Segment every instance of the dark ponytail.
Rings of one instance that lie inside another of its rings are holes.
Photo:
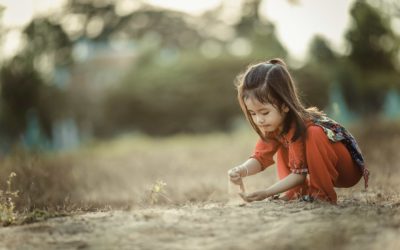
[[[279,58],[274,58],[269,60],[265,63],[274,64],[278,64],[286,68],[287,68],[287,67],[283,60]]]

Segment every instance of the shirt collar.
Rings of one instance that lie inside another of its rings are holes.
[[[280,134],[277,130],[272,132],[268,133],[267,137],[269,138],[273,138],[278,140],[279,142],[284,143],[286,144],[291,142],[291,138],[292,138],[295,132],[296,128],[295,122],[292,122],[288,131],[286,134]]]

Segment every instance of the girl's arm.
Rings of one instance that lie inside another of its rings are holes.
[[[268,195],[268,197],[271,196],[275,195],[288,190],[297,186],[301,184],[305,181],[307,175],[301,174],[292,173],[288,175],[288,176],[269,187],[265,190]]]
[[[256,201],[261,200],[288,190],[296,186],[302,184],[305,180],[307,175],[301,174],[290,173],[288,176],[269,187],[265,190],[258,191],[247,195],[243,194],[240,194],[243,199],[248,202]]]
[[[239,169],[238,171],[241,177],[243,177],[253,175],[259,173],[262,169],[262,167],[259,161],[254,158],[249,158],[248,160],[241,165],[240,164]]]

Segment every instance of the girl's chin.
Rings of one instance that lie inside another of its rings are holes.
[[[260,129],[264,134],[273,132],[276,130],[271,127],[267,127],[269,128],[262,128]]]

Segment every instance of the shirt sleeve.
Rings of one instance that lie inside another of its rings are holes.
[[[307,174],[308,172],[308,168],[306,163],[305,154],[305,148],[304,143],[302,139],[298,139],[294,142],[289,143],[289,166],[290,170],[292,173],[301,174]]]
[[[261,139],[259,139],[256,144],[255,148],[251,157],[249,158],[253,158],[259,161],[261,165],[261,171],[266,170],[264,169],[275,163],[274,162],[273,157],[277,150],[279,145],[277,141],[272,139],[267,142],[266,142]]]

